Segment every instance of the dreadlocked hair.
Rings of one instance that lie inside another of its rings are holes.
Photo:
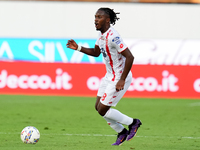
[[[98,9],[104,11],[108,16],[109,14],[110,19],[110,23],[113,25],[115,25],[115,22],[120,19],[117,17],[117,14],[121,14],[119,12],[115,13],[113,9],[107,8],[100,8]]]

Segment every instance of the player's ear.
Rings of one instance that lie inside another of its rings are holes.
[[[110,17],[106,18],[106,22],[109,23],[110,23],[110,18],[108,18]]]

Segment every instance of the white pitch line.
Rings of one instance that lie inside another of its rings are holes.
[[[200,106],[200,102],[194,102],[196,103],[191,103],[190,105],[191,107]]]
[[[111,135],[97,134],[71,134],[67,133],[65,134],[40,134],[43,135],[49,135],[64,136],[92,136],[96,137],[103,136],[117,136],[115,135]],[[200,139],[200,137],[179,137],[165,136],[136,136],[134,137],[143,138],[175,138],[190,139]],[[7,132],[9,133],[4,132],[0,132],[0,134],[12,134],[10,135],[15,134],[19,134],[20,136],[20,133],[11,133]]]
[[[178,138],[193,139],[200,139],[200,137],[176,137],[162,136],[136,136],[134,137],[145,138]],[[72,135],[81,136],[117,136],[115,135],[108,135],[94,134],[64,134],[62,135],[74,136]]]

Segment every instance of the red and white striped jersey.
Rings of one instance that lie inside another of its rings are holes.
[[[112,27],[110,27],[103,35],[100,31],[100,33],[97,40],[95,45],[98,45],[100,49],[103,56],[103,59],[106,66],[107,74],[106,72],[106,77],[111,81],[117,81],[119,80],[124,69],[125,63],[125,57],[120,53],[123,51],[127,48],[127,46],[123,41],[123,40],[117,31]],[[131,71],[130,71],[128,76],[132,76]]]

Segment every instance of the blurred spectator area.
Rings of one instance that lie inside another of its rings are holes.
[[[135,3],[181,3],[185,4],[183,3],[188,4],[200,4],[200,0],[18,0],[21,1],[70,1],[85,2],[120,2]],[[17,1],[15,0],[0,0],[1,1]]]

